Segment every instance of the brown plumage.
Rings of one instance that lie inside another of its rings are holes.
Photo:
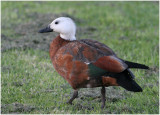
[[[67,80],[72,87],[75,90],[79,88],[86,88],[88,84],[89,87],[95,87],[100,86],[100,82],[96,83],[96,80],[93,79],[92,76],[89,75],[89,68],[87,64],[85,63],[93,63],[93,65],[94,65],[108,71],[109,72],[114,72],[119,73],[123,71],[127,68],[127,64],[126,66],[123,62],[113,55],[112,54],[114,53],[109,54],[109,52],[113,52],[108,48],[107,51],[108,49],[108,56],[104,56],[106,55],[102,53],[100,49],[99,50],[87,44],[82,41],[75,41],[69,42],[65,40],[64,40],[59,36],[57,36],[50,45],[50,57],[52,61],[54,67],[57,71],[63,78]],[[109,86],[106,84],[114,84],[116,83],[111,83],[112,81],[114,82],[117,80],[110,80],[116,78],[111,78],[108,80],[109,75],[108,77],[104,78],[101,84],[102,85]],[[91,80],[95,81],[93,84]]]

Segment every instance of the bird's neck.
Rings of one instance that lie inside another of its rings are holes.
[[[59,34],[56,38],[54,38],[50,45],[50,49],[49,54],[50,52],[50,58],[53,59],[55,55],[58,50],[59,49],[71,41],[68,41],[64,39],[61,38]]]
[[[67,33],[69,34],[62,34],[61,32],[60,36],[61,38],[69,41],[73,41],[76,40],[75,34]]]

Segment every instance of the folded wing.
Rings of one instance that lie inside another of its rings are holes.
[[[83,62],[89,66],[89,69],[93,69],[90,71],[95,72],[93,71],[98,70],[96,75],[102,75],[106,73],[106,72],[110,72],[119,73],[123,71],[129,67],[120,59],[119,59],[111,49],[105,45],[100,43],[96,41],[90,40],[81,40],[79,41],[75,41],[70,43],[65,46],[63,54],[69,54],[73,56],[73,61],[79,61]],[[96,67],[93,67],[94,66]]]

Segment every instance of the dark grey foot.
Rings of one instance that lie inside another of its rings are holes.
[[[72,104],[72,101],[76,98],[78,97],[78,90],[74,90],[74,92],[72,96],[69,100],[70,101],[67,101],[68,104]]]
[[[101,99],[102,103],[101,108],[102,110],[104,108],[106,99],[105,98],[105,88],[106,87],[102,86],[101,93]]]

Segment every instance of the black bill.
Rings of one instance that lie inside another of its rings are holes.
[[[39,30],[39,33],[42,33],[53,32],[53,28],[52,30],[49,26],[43,29]]]

